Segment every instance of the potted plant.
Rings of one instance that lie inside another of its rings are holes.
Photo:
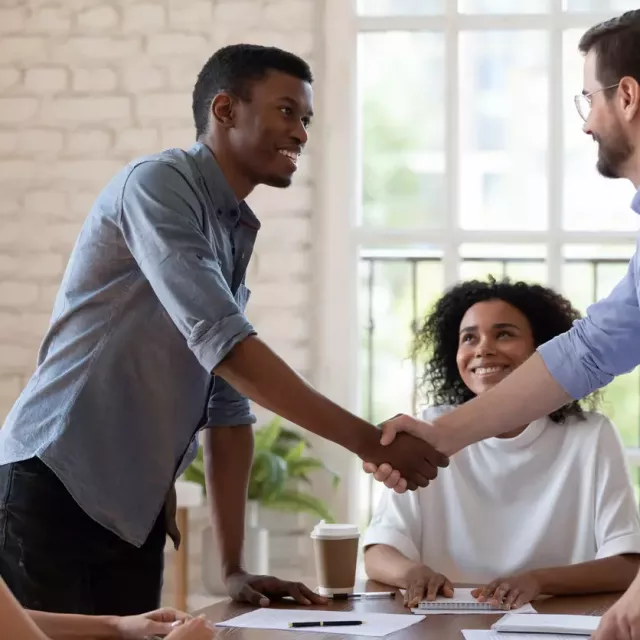
[[[254,454],[248,489],[246,546],[245,553],[248,568],[261,573],[268,571],[268,529],[273,528],[273,522],[282,521],[282,512],[293,514],[305,513],[329,522],[333,521],[332,513],[324,502],[304,489],[311,484],[310,474],[318,470],[330,474],[333,486],[337,486],[340,480],[339,475],[329,469],[321,459],[309,455],[310,442],[299,433],[283,426],[280,417],[275,417],[254,433]],[[209,526],[203,533],[203,579],[209,591],[217,594],[222,590],[215,542],[212,530]],[[184,478],[199,484],[205,489],[203,450],[199,448],[196,458],[185,471]],[[280,512],[276,520],[269,518],[269,513],[274,514]]]

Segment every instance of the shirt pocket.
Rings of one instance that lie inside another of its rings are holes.
[[[240,310],[244,313],[248,302],[251,295],[251,291],[244,284],[240,284],[236,292],[235,297],[236,302]]]

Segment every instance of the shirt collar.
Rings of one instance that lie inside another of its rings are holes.
[[[638,190],[634,196],[631,204],[631,208],[637,213],[640,214],[640,189],[638,189]]]
[[[204,143],[196,142],[186,151],[195,161],[210,194],[215,194],[215,200],[221,204],[222,209],[217,212],[234,226],[240,222],[256,230],[260,228],[260,222],[245,201],[238,202],[212,151]]]

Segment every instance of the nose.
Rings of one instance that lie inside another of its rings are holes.
[[[493,340],[489,337],[482,337],[478,342],[476,346],[476,350],[475,357],[482,357],[488,355],[495,355],[495,346]]]
[[[308,139],[308,132],[302,120],[298,120],[295,130],[292,135],[298,145],[303,146],[307,143]]]

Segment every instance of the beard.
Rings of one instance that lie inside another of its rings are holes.
[[[623,169],[625,164],[633,154],[633,148],[629,141],[625,139],[624,135],[618,127],[617,130],[612,132],[606,136],[606,140],[595,134],[593,136],[598,145],[598,156],[596,167],[599,173],[606,178],[619,178],[623,177]]]

